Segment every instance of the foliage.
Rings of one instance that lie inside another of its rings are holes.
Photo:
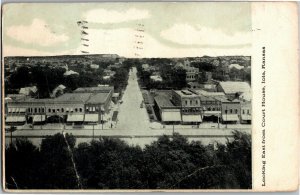
[[[239,188],[248,189],[252,187],[251,182],[251,137],[247,134],[235,131],[232,139],[227,141],[226,145],[217,143],[214,145],[203,146],[200,141],[193,141],[189,142],[185,137],[176,133],[171,137],[164,135],[160,137],[155,141],[143,149],[137,146],[130,146],[120,139],[110,138],[102,138],[94,140],[89,143],[81,143],[75,148],[76,139],[71,135],[66,134],[66,140],[62,134],[58,134],[48,137],[43,140],[39,149],[26,140],[21,140],[17,139],[16,143],[6,147],[6,184],[7,188],[12,189],[16,188],[23,189],[77,189],[78,187],[86,189],[170,189],[174,188],[185,189],[230,189]],[[75,176],[78,171],[79,179]],[[67,148],[67,142],[70,148]]]

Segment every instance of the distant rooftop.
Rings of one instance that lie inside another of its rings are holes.
[[[113,88],[112,86],[98,86],[96,87],[92,87],[78,88],[72,92],[77,93],[88,93],[103,92],[108,92],[114,89]]]
[[[181,96],[182,97],[199,97],[197,96],[199,95],[194,92],[187,90],[175,90],[174,92]]]
[[[155,96],[154,99],[160,108],[167,107],[175,107],[175,105],[170,101],[170,97],[168,93],[159,93],[159,95]]]
[[[242,93],[247,92],[251,92],[251,90],[250,85],[246,82],[239,82],[231,81],[227,81],[225,82],[221,82],[219,83],[223,90],[224,90],[225,94],[231,94],[239,92]]]

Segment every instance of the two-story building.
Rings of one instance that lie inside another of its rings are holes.
[[[91,88],[79,88],[72,93],[66,93],[56,98],[50,99],[36,99],[32,98],[14,99],[11,100],[6,103],[7,108],[6,119],[6,125],[21,125],[25,123],[25,122],[34,124],[50,122],[73,124],[94,123],[104,122],[107,118],[106,115],[109,111],[109,107],[110,105],[113,92],[113,87],[95,87]]]
[[[199,95],[197,93],[187,90],[172,90],[172,100],[176,106],[182,107],[181,108],[182,123],[189,123],[198,124],[202,122],[201,111],[201,103]]]

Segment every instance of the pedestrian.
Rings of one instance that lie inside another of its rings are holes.
[[[111,127],[112,129],[113,125],[111,122]]]

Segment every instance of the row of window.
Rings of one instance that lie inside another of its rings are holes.
[[[56,108],[57,109],[52,108],[48,108],[47,112],[48,111],[50,113],[65,112],[69,113],[70,112],[83,112],[83,109],[81,108]],[[27,109],[28,113],[45,113],[45,108],[41,107],[43,108],[29,108]]]
[[[198,112],[202,110],[199,108],[192,108],[190,109],[182,109],[183,114],[184,113],[191,112]]]
[[[238,114],[238,109],[232,110],[234,109],[232,109],[228,110],[225,110],[225,114],[229,114],[228,113],[228,111],[231,111],[229,113],[232,114],[233,114],[233,112],[236,114]],[[242,114],[247,114],[245,113],[250,114],[250,110],[248,109],[243,109],[242,112]]]
[[[199,101],[197,100],[195,100],[195,105],[198,105]],[[188,100],[185,100],[185,105],[188,105]],[[194,104],[193,103],[193,100],[190,100],[190,105]]]
[[[187,75],[186,78],[193,79],[195,78],[195,75]]]
[[[244,109],[242,110],[242,114],[248,113],[246,114],[250,115],[250,110],[248,109]]]

